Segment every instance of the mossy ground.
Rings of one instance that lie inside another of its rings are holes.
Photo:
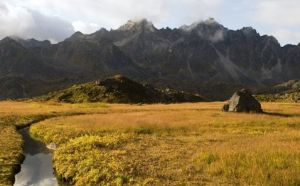
[[[0,147],[0,185],[9,185],[13,184],[14,174],[20,169],[19,164],[23,161],[24,157],[22,151],[23,141],[21,135],[17,132],[17,128],[26,127],[32,123],[40,121],[51,116],[43,115],[2,115],[0,118],[0,142],[1,140]]]
[[[96,109],[88,114],[79,116],[67,116],[46,120],[32,126],[30,131],[32,135],[48,143],[52,142],[57,144],[58,148],[54,154],[54,165],[59,178],[77,185],[218,185],[300,185],[300,104],[266,103],[262,105],[267,114],[248,114],[224,113],[220,111],[223,103],[198,103],[196,104],[155,105],[110,105],[100,110]]]
[[[22,160],[22,146],[23,142],[20,135],[16,131],[14,126],[6,126],[0,125],[0,178],[0,185],[11,185],[14,177],[14,174],[19,164]]]

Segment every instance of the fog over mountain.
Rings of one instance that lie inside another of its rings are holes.
[[[188,91],[194,93],[199,93],[210,99],[223,99],[228,97],[235,88],[248,87],[254,90],[268,87],[278,83],[300,78],[300,45],[287,45],[282,47],[274,36],[261,35],[254,29],[250,27],[245,27],[238,30],[231,30],[212,19],[173,29],[168,28],[158,29],[149,20],[144,19],[137,21],[129,21],[117,29],[111,30],[101,29],[94,33],[87,35],[77,32],[62,42],[53,45],[48,41],[29,40],[7,37],[0,41],[0,94],[1,99],[31,97],[69,86],[75,83],[79,83],[102,79],[117,74],[122,74],[139,82],[151,84],[159,88],[169,88]]]

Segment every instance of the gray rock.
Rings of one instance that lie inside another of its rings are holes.
[[[247,112],[247,113],[251,112],[258,113],[262,113],[263,111],[261,107],[261,105],[252,95],[250,91],[245,89],[241,89],[233,94],[233,95],[228,102],[223,107],[223,111],[230,112]]]

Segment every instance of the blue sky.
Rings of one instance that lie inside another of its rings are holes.
[[[146,18],[151,21],[158,28],[169,26],[170,27],[178,27],[184,24],[189,24],[212,17],[225,26],[231,29],[238,29],[247,26],[251,26],[256,29],[261,34],[274,35],[283,46],[288,43],[297,44],[300,42],[300,0],[142,0],[39,0],[0,0],[0,38],[13,35],[25,38],[48,39],[54,42],[60,41],[70,36],[73,32],[78,31],[85,33],[91,33],[103,27],[109,29],[115,29],[130,19],[132,20]]]

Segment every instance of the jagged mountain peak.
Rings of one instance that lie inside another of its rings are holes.
[[[24,48],[22,44],[11,37],[6,37],[0,41],[0,47],[4,48],[3,49],[8,51],[12,49],[12,48],[17,49],[21,49],[23,52]]]
[[[241,29],[240,30],[244,35],[248,36],[252,35],[256,35],[259,36],[259,34],[256,29],[252,28],[254,27],[247,26],[249,27],[244,27]]]
[[[76,31],[72,36],[67,39],[79,39],[83,37],[84,35],[82,32],[78,31]]]
[[[237,31],[241,31],[243,34],[244,35],[249,38],[258,37],[256,38],[261,37],[265,43],[269,45],[272,44],[274,46],[280,46],[280,43],[279,42],[274,36],[270,35],[260,35],[260,34],[257,30],[252,27],[248,26],[249,27],[244,27]]]
[[[254,27],[248,26],[247,27],[243,27],[241,30],[245,32],[257,32],[256,29],[252,28]]]
[[[31,38],[33,39],[28,39],[26,40],[18,38],[20,39],[16,40],[19,43],[24,47],[27,48],[44,47],[47,47],[51,45],[51,42],[48,40],[41,41]]]
[[[127,30],[132,30],[136,31],[137,30],[141,30],[141,29],[153,32],[156,30],[157,30],[151,21],[149,21],[146,19],[142,19],[138,20],[134,20],[136,21],[131,20],[127,20],[129,21],[124,25],[120,26],[118,30],[129,31]]]
[[[105,35],[110,33],[111,32],[105,29],[106,28],[101,28],[101,29],[97,31],[94,33],[90,34],[91,37],[97,39],[97,38],[101,38],[101,37],[105,36]]]
[[[17,41],[11,37],[8,36],[8,37],[3,38],[0,42],[1,44],[8,43],[14,43]]]
[[[196,22],[190,25],[185,25],[179,28],[182,31],[187,34],[192,34],[194,37],[195,35],[205,40],[207,40],[214,43],[216,42],[223,41],[224,37],[225,37],[228,30],[227,28],[226,28],[215,20],[216,19],[210,18],[209,19],[202,21]]]
[[[20,37],[16,36],[9,36],[11,37],[7,37],[1,40],[0,43],[6,45],[8,44],[16,46],[21,46],[27,48],[44,47],[50,46],[51,44],[52,43],[48,40],[41,41],[33,38],[29,39],[24,39]]]
[[[276,46],[281,46],[279,42],[275,37],[271,35],[272,36],[267,35],[265,36],[269,39],[267,39],[269,43],[271,43]]]
[[[180,29],[187,32],[190,32],[194,30],[197,30],[205,28],[208,29],[223,29],[221,30],[225,29],[225,27],[219,23],[213,18],[208,18],[210,19],[198,21],[193,23],[190,25],[184,25],[179,28]]]

